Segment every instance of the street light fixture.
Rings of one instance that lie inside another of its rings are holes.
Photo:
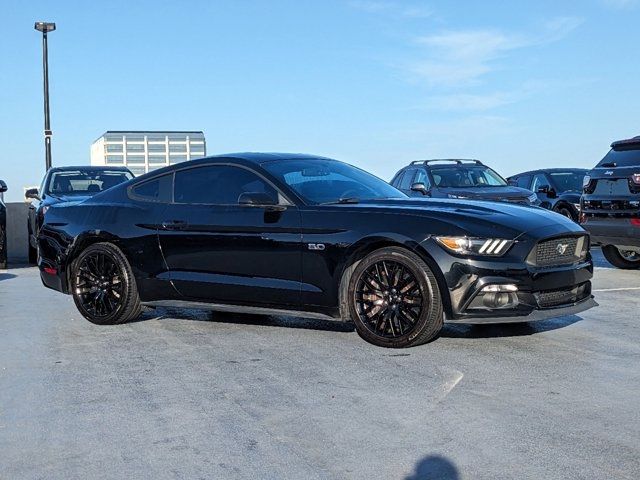
[[[52,166],[51,159],[51,140],[52,132],[50,128],[49,94],[48,73],[48,49],[47,36],[48,32],[54,31],[56,27],[55,23],[47,22],[36,22],[34,28],[43,33],[43,77],[44,99],[44,126],[46,170],[48,171]]]

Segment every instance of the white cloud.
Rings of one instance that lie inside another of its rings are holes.
[[[581,19],[573,17],[558,17],[545,23],[539,32],[531,35],[512,34],[494,30],[470,30],[448,31],[417,38],[416,43],[425,47],[425,57],[419,61],[412,62],[408,69],[431,85],[444,86],[472,85],[478,83],[480,78],[495,69],[495,61],[515,50],[554,42],[562,39],[582,23]]]

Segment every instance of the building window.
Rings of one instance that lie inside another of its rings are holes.
[[[123,140],[123,135],[121,134],[117,134],[109,133],[104,136],[105,141],[110,142],[122,142]]]
[[[190,159],[194,159],[203,158],[204,156],[204,154],[203,153],[199,153],[191,152],[190,155]]]
[[[186,152],[186,144],[171,144],[170,142],[169,147],[169,152]]]
[[[187,135],[185,134],[173,134],[169,133],[167,136],[170,141],[180,141],[185,142],[187,139]]]
[[[158,156],[160,155],[149,155],[149,163],[158,164],[158,163],[162,164],[166,164],[167,160],[167,159],[166,155]]]
[[[121,144],[105,144],[105,151],[108,152],[122,152],[123,150],[123,145]]]
[[[129,167],[130,171],[135,175],[133,176],[137,176],[145,174],[146,172],[144,167]]]
[[[144,152],[144,144],[135,144],[127,143],[127,152]]]
[[[169,157],[171,164],[172,164],[188,160],[186,155],[172,155]]]
[[[148,144],[148,151],[151,152],[166,152],[166,146],[163,142],[163,144]]]
[[[127,164],[143,164],[145,163],[145,159],[144,155],[127,155]]]
[[[105,163],[108,164],[123,164],[124,160],[124,159],[123,155],[106,155],[105,158]]]
[[[189,139],[191,140],[202,141],[203,143],[204,139],[204,134],[200,133],[191,133],[193,134],[189,134]]]
[[[151,142],[158,141],[162,142],[166,141],[166,135],[164,134],[148,134],[147,137],[147,141]]]
[[[142,142],[145,140],[144,135],[140,134],[127,134],[126,137],[127,142]]]

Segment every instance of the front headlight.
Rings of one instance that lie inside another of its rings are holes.
[[[481,238],[459,237],[435,237],[436,241],[446,249],[454,253],[466,255],[501,256],[505,254],[514,243],[512,240],[500,239],[490,238],[492,239]]]
[[[532,204],[536,202],[538,199],[537,195],[534,193],[527,197],[527,198],[529,202],[530,203]]]
[[[583,181],[582,184],[583,188],[586,188],[589,184],[591,180],[591,179],[590,175],[586,175],[583,177]]]

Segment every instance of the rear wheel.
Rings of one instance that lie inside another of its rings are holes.
[[[428,342],[437,336],[443,326],[443,315],[441,297],[436,279],[431,269],[419,256],[405,249],[394,247],[386,247],[373,252],[358,263],[351,277],[348,290],[350,315],[360,336],[367,341],[378,346],[397,348],[416,346]]]
[[[624,248],[620,248],[614,245],[607,245],[602,247],[603,254],[608,261],[617,268],[626,269],[640,269],[640,255],[637,251],[625,250]]]
[[[558,213],[574,221],[578,220],[576,215],[574,215],[574,214],[570,208],[566,206],[561,206],[555,210]]]
[[[96,243],[85,249],[73,263],[71,271],[71,284],[73,299],[80,313],[90,322],[103,325],[124,323],[139,316],[141,312],[141,306],[134,277],[129,264],[123,253],[115,246],[109,243]]]

